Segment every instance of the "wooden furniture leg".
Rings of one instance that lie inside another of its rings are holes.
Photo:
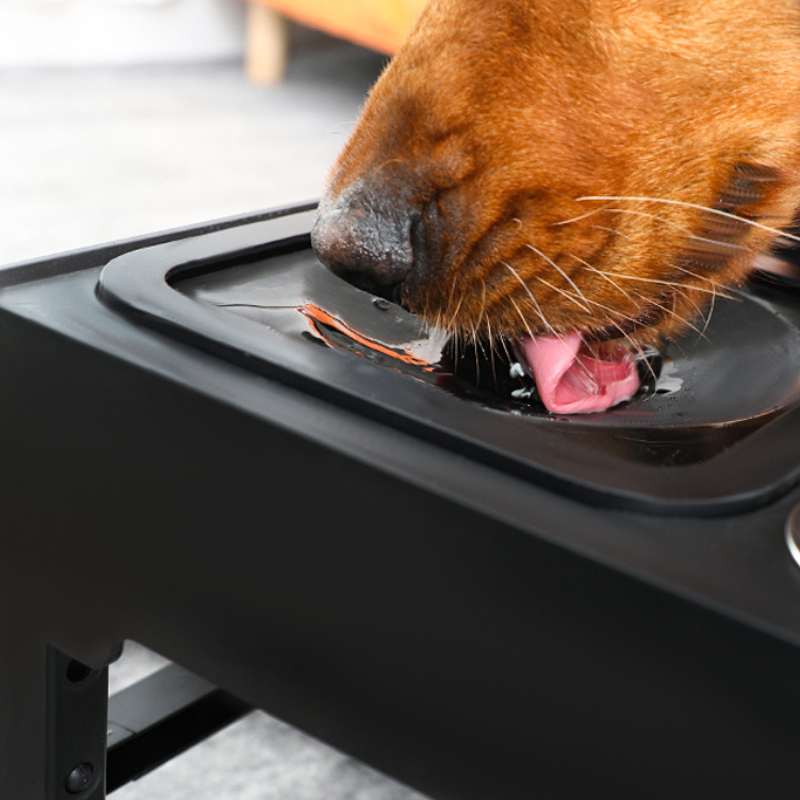
[[[267,85],[279,82],[284,75],[288,52],[288,33],[286,21],[281,14],[269,7],[255,0],[247,0],[247,10],[245,68],[248,79],[257,84]]]

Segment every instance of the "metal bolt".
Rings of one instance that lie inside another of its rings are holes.
[[[379,310],[384,311],[388,311],[391,307],[391,303],[387,300],[383,298],[373,298],[373,303]]]
[[[91,763],[85,762],[75,767],[68,776],[65,783],[65,788],[68,793],[73,794],[78,794],[85,790],[93,780],[94,774],[94,769]]]
[[[93,674],[93,670],[89,667],[74,659],[68,663],[66,670],[66,676],[69,682],[76,684],[84,682]]]

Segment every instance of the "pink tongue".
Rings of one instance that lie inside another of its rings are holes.
[[[540,397],[549,411],[562,414],[590,413],[603,411],[632,397],[638,389],[640,383],[636,364],[627,352],[617,361],[598,360],[581,349],[583,341],[580,333],[572,332],[561,336],[549,335],[522,338],[520,344],[535,379]]]

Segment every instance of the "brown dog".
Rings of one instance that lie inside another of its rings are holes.
[[[599,411],[635,392],[629,353],[664,341],[707,312],[718,290],[744,280],[755,258],[791,220],[800,202],[800,1],[785,0],[431,0],[407,40],[372,90],[360,121],[334,169],[311,236],[316,252],[333,270],[369,290],[390,292],[427,322],[463,336],[510,340],[529,363],[547,405],[557,411]]]

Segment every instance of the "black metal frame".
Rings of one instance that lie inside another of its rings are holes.
[[[47,800],[100,800],[129,781],[137,779],[248,713],[251,707],[177,665],[171,665],[108,698],[108,667],[92,668],[49,645],[35,647],[36,653],[26,664],[18,661],[12,675],[12,663],[4,663],[3,687],[14,686],[14,692],[3,692],[3,714],[25,722],[24,728],[3,724],[3,796]]]
[[[440,800],[519,800],[537,795],[572,800],[605,796],[672,800],[688,794],[709,800],[794,799],[800,730],[800,573],[786,546],[785,522],[800,499],[798,487],[735,514],[680,517],[593,505],[228,362],[120,316],[97,300],[97,278],[108,260],[134,248],[254,221],[245,218],[20,266],[0,275],[0,454],[8,466],[0,494],[0,796],[23,800],[48,800],[77,765],[94,762],[104,670],[124,639],[136,640],[251,706],[273,714]],[[53,676],[73,659],[97,671],[79,692]],[[71,731],[77,749],[59,752],[53,733],[93,708]],[[789,430],[783,419],[769,433]]]
[[[112,792],[128,782],[139,778],[253,710],[250,706],[179,666],[172,664],[131,686],[111,696],[109,700],[106,792]]]

